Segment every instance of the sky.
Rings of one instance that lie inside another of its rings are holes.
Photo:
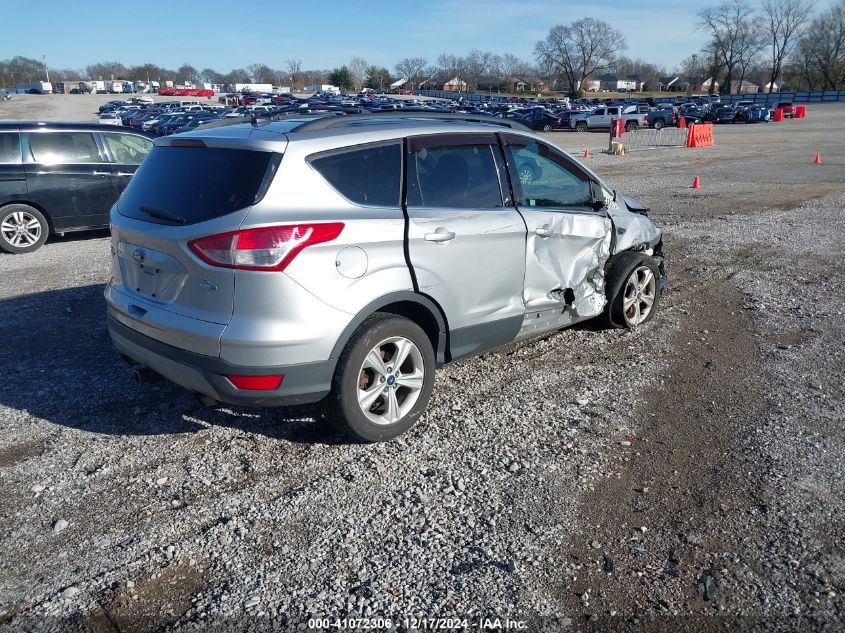
[[[623,55],[663,65],[670,71],[686,56],[700,49],[707,37],[695,28],[696,12],[704,5],[686,0],[522,0],[366,0],[359,2],[336,0],[200,0],[145,0],[135,3],[83,0],[0,0],[0,60],[19,55],[40,59],[45,54],[50,68],[81,68],[100,61],[117,61],[129,66],[149,62],[173,69],[186,62],[200,69],[210,67],[224,73],[256,63],[284,69],[286,59],[302,59],[302,69],[327,69],[347,64],[353,56],[363,57],[369,63],[392,69],[404,57],[425,56],[431,65],[441,52],[463,55],[475,48],[496,53],[512,53],[527,61],[533,61],[534,44],[548,33],[549,27],[588,16],[604,20],[623,33],[628,45]]]

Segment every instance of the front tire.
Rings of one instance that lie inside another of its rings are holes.
[[[434,383],[435,357],[430,339],[420,327],[408,319],[384,313],[376,313],[365,320],[352,335],[338,362],[333,379],[331,393],[320,403],[324,415],[339,431],[365,442],[377,442],[393,439],[411,428],[428,405]]]
[[[543,131],[546,132],[551,132],[552,130],[552,126],[549,124],[545,124],[543,127]]]
[[[28,205],[22,204],[11,204],[0,209],[0,250],[14,254],[23,254],[35,251],[43,245],[49,234],[49,226],[45,217],[40,211]]]
[[[607,265],[605,275],[605,290],[607,302],[603,319],[605,326],[613,328],[627,328],[632,329],[644,324],[653,318],[661,295],[659,266],[656,259],[644,254],[631,251],[625,251],[612,258]]]

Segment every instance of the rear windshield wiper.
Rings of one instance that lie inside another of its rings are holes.
[[[163,211],[147,205],[142,205],[138,208],[143,212],[154,218],[162,219],[180,224],[187,224],[188,220],[180,216]]]

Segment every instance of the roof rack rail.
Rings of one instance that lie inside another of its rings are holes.
[[[324,130],[344,126],[353,122],[383,119],[384,120],[393,120],[398,118],[417,119],[426,119],[448,121],[459,121],[477,123],[486,123],[514,129],[528,130],[527,126],[515,121],[501,118],[451,113],[427,112],[404,112],[400,110],[367,114],[340,116],[321,116],[302,123],[295,128],[295,132]]]
[[[250,117],[230,117],[220,119],[212,120],[200,126],[201,129],[207,129],[239,124],[250,123]]]

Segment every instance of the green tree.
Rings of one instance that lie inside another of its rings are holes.
[[[348,67],[345,65],[339,68],[335,68],[329,75],[329,82],[341,89],[342,92],[348,92],[354,88],[354,81],[351,73]]]
[[[393,79],[387,68],[374,66],[371,66],[366,69],[366,86],[375,89],[382,90],[390,86],[393,81]]]

